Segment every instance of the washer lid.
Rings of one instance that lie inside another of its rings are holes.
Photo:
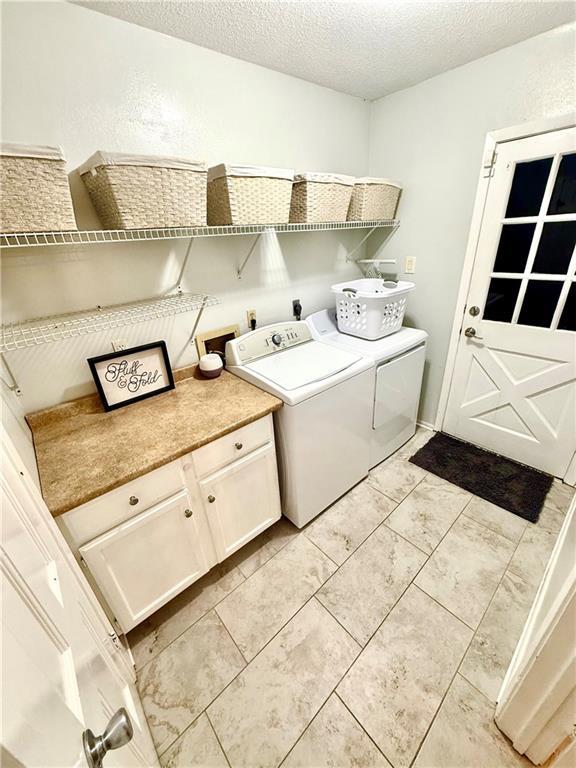
[[[291,391],[309,384],[323,380],[345,370],[360,360],[361,356],[346,350],[338,349],[317,341],[311,341],[306,343],[254,361],[245,365],[244,367],[275,385],[287,391]]]
[[[338,331],[336,313],[334,309],[318,311],[310,315],[306,319],[314,338],[319,340],[323,343],[333,345],[338,348],[342,348],[365,357],[371,358],[378,363],[390,359],[406,352],[427,340],[428,334],[422,330],[404,327],[394,333],[377,340],[369,340],[343,333]]]

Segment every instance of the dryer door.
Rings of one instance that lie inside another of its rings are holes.
[[[414,434],[419,401],[425,356],[425,345],[423,344],[382,364],[377,368],[373,420],[373,429],[378,432],[377,441],[380,447],[381,460],[399,447]]]

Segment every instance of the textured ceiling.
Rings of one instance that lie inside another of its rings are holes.
[[[164,1],[94,0],[77,4],[226,54],[353,95],[374,99],[408,86],[575,19],[575,5],[571,2],[528,2],[524,0],[481,2],[470,0],[446,2],[413,2],[409,0],[352,2],[345,0],[294,0],[290,2],[263,0],[190,0],[186,2]]]

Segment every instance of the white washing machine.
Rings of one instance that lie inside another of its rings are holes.
[[[335,310],[324,310],[308,316],[306,320],[314,338],[337,348],[361,355],[372,362],[374,366],[370,399],[370,469],[389,456],[414,435],[425,359],[427,333],[419,329],[405,328],[379,340],[367,340],[338,332]]]
[[[283,512],[297,527],[302,527],[368,474],[369,468],[370,431],[369,426],[373,387],[373,361],[358,353],[314,340],[306,321],[275,324],[260,328],[228,342],[226,346],[227,370],[283,400],[284,405],[274,416],[281,486]]]

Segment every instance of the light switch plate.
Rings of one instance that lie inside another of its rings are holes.
[[[416,263],[416,257],[406,257],[405,262],[405,273],[408,274],[413,274],[415,273]]]

